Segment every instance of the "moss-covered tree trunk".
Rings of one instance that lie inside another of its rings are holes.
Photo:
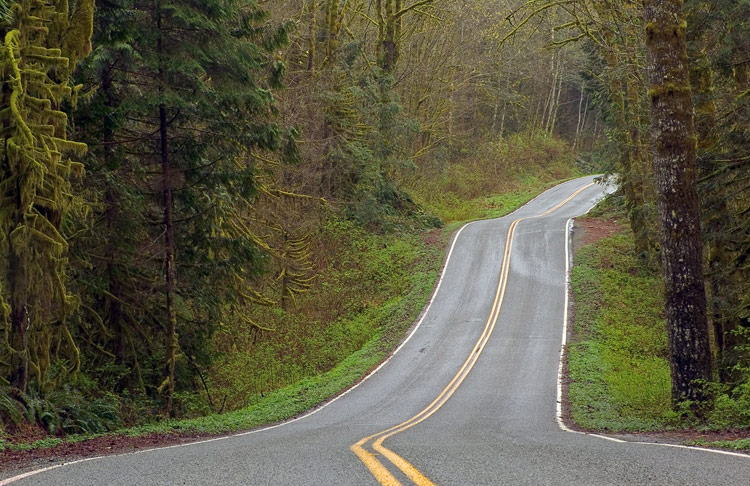
[[[741,343],[740,337],[734,333],[737,323],[731,316],[732,308],[730,295],[732,286],[728,278],[733,263],[729,250],[731,246],[730,224],[727,215],[731,213],[728,204],[725,190],[713,180],[700,193],[702,208],[707,265],[708,313],[710,322],[713,329],[718,375],[721,382],[730,382],[734,374],[732,369],[736,363],[734,347]],[[702,2],[687,2],[691,23],[688,38],[688,54],[691,61],[690,79],[696,116],[696,131],[700,178],[712,179],[712,175],[721,165],[715,162],[722,147],[717,147],[717,139],[720,129],[717,123],[717,109],[713,67],[708,55],[712,12],[711,6]]]
[[[25,393],[33,372],[39,388],[45,390],[54,379],[46,373],[53,361],[67,364],[59,375],[78,370],[80,352],[65,320],[77,300],[67,291],[66,280],[68,243],[62,231],[62,223],[71,214],[82,209],[82,203],[73,193],[70,182],[73,177],[82,173],[82,165],[70,160],[69,155],[83,153],[87,146],[67,140],[67,116],[61,109],[64,100],[72,98],[73,92],[69,78],[78,60],[89,53],[93,24],[94,0],[81,0],[70,5],[68,1],[25,0],[12,3],[8,18],[0,22],[3,47],[0,51],[0,71],[3,83],[0,116],[2,127],[0,198],[0,255],[3,293],[1,331],[7,338],[0,352],[0,366],[7,367],[8,383]]]
[[[419,0],[405,6],[403,0],[376,0],[376,7],[378,30],[378,34],[376,47],[377,61],[379,67],[389,74],[393,72],[400,56],[404,17],[411,12],[419,12],[419,8],[432,4],[434,0]]]
[[[653,237],[650,232],[651,222],[647,216],[647,205],[654,200],[648,197],[646,180],[650,174],[647,151],[644,146],[642,129],[643,107],[641,95],[646,82],[643,78],[643,67],[638,55],[642,48],[640,40],[640,23],[636,23],[634,17],[633,21],[625,23],[625,42],[624,49],[626,54],[625,87],[625,108],[629,138],[628,153],[631,182],[636,196],[630,209],[635,235],[637,253],[640,259],[649,262],[651,255]]]
[[[23,260],[17,256],[18,251],[11,242],[9,246],[8,277],[9,292],[11,297],[10,304],[10,323],[11,327],[10,340],[10,376],[9,381],[11,386],[25,393],[28,385],[29,352],[28,333],[29,329],[26,303],[23,290],[27,282],[23,275],[24,271]]]
[[[665,295],[665,305],[669,345],[673,400],[675,404],[686,400],[699,401],[705,399],[699,381],[712,379],[711,357],[708,336],[705,293],[702,269],[702,248],[699,206],[696,185],[696,145],[692,99],[689,78],[689,66],[686,48],[686,24],[682,0],[645,0],[647,62],[648,66],[652,122],[651,126],[655,176],[658,194],[659,228]]]
[[[317,34],[317,4],[316,0],[311,0],[309,3],[309,10],[307,14],[308,24],[308,38],[307,65],[307,71],[313,71],[315,67],[315,59],[317,48],[317,42],[316,38]]]

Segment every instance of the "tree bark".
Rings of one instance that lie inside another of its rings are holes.
[[[562,54],[560,53],[560,58],[558,62],[557,79],[557,90],[551,114],[551,121],[549,129],[549,134],[553,136],[556,125],[558,113],[559,112],[561,93],[562,93],[563,71],[564,62],[562,58]]]
[[[315,58],[317,45],[316,36],[317,9],[316,0],[311,0],[310,4],[308,34],[309,37],[308,42],[307,65],[307,71],[313,71],[315,64]]]
[[[22,272],[21,263],[15,254],[11,243],[9,263],[9,275],[11,299],[11,332],[10,341],[12,350],[10,367],[11,371],[10,378],[10,385],[25,394],[28,386],[29,353],[28,338],[28,330],[29,321],[26,304],[16,297],[21,293],[19,280]]]
[[[393,72],[398,55],[397,48],[398,39],[396,37],[396,21],[393,0],[385,0],[385,6],[384,19],[385,23],[384,30],[384,38],[382,39],[383,51],[383,59],[381,67],[385,72],[389,74]]]
[[[166,302],[165,315],[167,321],[166,344],[166,374],[167,400],[165,411],[168,416],[173,416],[173,404],[175,372],[177,349],[176,317],[174,310],[175,277],[174,236],[170,166],[168,146],[168,132],[167,109],[165,103],[160,103],[159,108],[159,127],[161,151],[162,189],[165,235],[164,255],[165,275],[165,298]],[[157,27],[159,34],[157,49],[162,63],[165,55],[163,42],[160,5],[157,1]],[[160,90],[163,92],[165,88],[165,69],[162,64],[159,68],[159,76],[161,84]]]
[[[25,301],[22,297],[23,282],[21,280],[24,267],[19,259],[10,235],[16,226],[9,225],[4,236],[8,244],[8,265],[6,273],[10,296],[10,321],[11,327],[9,339],[11,348],[9,381],[12,386],[25,393],[28,385],[28,341],[26,308]],[[20,177],[17,177],[12,194],[14,210],[17,214],[21,212],[21,196]],[[10,106],[11,90],[7,82],[2,85],[2,106]],[[8,154],[5,151],[2,163],[2,170],[4,174],[12,174],[12,169]],[[2,125],[3,133],[9,133],[12,126],[9,118],[4,118]],[[7,146],[7,136],[2,139],[3,147]]]
[[[573,150],[575,152],[579,144],[582,129],[583,111],[583,103],[585,95],[585,80],[580,87],[580,95],[578,107],[578,115],[577,119],[576,130],[574,139]]]
[[[642,261],[650,261],[652,236],[649,230],[649,223],[645,213],[647,200],[646,191],[646,172],[641,131],[641,122],[639,114],[641,101],[640,95],[642,84],[638,82],[638,75],[633,67],[635,61],[631,61],[629,71],[626,76],[625,88],[626,92],[626,120],[629,139],[628,155],[629,159],[630,175],[635,196],[631,210],[631,216],[635,222],[633,227],[638,229],[635,236],[637,254]]]
[[[714,334],[714,346],[719,380],[723,383],[729,383],[733,378],[733,370],[736,360],[733,354],[734,347],[742,342],[733,332],[737,324],[731,317],[731,299],[727,294],[732,287],[728,277],[731,266],[731,257],[728,251],[730,244],[730,232],[727,226],[727,215],[729,211],[725,194],[719,188],[707,188],[700,193],[703,212],[705,251],[707,262],[708,315]],[[711,63],[707,57],[707,30],[710,26],[702,20],[703,10],[694,3],[691,17],[695,18],[697,25],[688,37],[688,54],[691,61],[690,79],[696,116],[695,121],[697,140],[699,178],[710,176],[717,167],[716,156],[717,132],[717,108],[713,82],[713,74]]]
[[[669,346],[672,387],[672,399],[674,404],[687,400],[702,401],[706,399],[700,381],[711,380],[712,374],[706,311],[706,299],[702,270],[702,248],[698,198],[696,187],[696,145],[692,99],[689,78],[689,67],[686,48],[686,26],[682,0],[645,0],[645,9],[647,59],[651,104],[651,126],[655,174],[658,196],[659,228],[663,277],[665,285],[665,306]]]

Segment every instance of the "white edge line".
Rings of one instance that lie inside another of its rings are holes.
[[[572,237],[572,231],[573,227],[572,222],[574,218],[570,218],[566,222],[565,241],[565,258],[566,262],[565,283],[564,316],[562,341],[559,364],[558,368],[556,420],[560,429],[565,432],[584,435],[619,443],[658,446],[706,452],[717,454],[750,459],[750,455],[744,453],[694,446],[689,446],[677,444],[659,443],[639,441],[627,441],[604,435],[573,430],[565,425],[562,415],[562,393],[563,365],[564,355],[567,345],[568,323],[569,294],[570,290],[570,265],[571,261],[570,248],[570,241]],[[594,208],[592,207],[584,214],[586,214]]]
[[[391,354],[391,355],[376,368],[369,373],[356,384],[329,401],[303,415],[271,426],[245,432],[199,441],[162,447],[158,447],[126,453],[92,457],[59,464],[23,473],[0,481],[0,486],[5,486],[22,479],[52,470],[80,463],[102,459],[108,457],[126,456],[176,448],[199,445],[239,437],[247,436],[285,426],[314,415],[346,395],[361,385],[387,364],[407,343],[417,331],[425,319],[436,297],[441,286],[459,237],[465,228],[477,221],[464,224],[455,234],[436,286],[418,321],[411,332]]]
[[[556,420],[560,429],[565,432],[578,434],[589,435],[615,442],[626,442],[622,440],[595,434],[589,434],[571,429],[565,425],[563,418],[563,412],[562,408],[563,398],[563,369],[565,353],[567,345],[568,325],[569,294],[570,290],[570,239],[572,236],[572,222],[574,218],[571,218],[566,221],[565,240],[565,290],[562,339],[558,369],[557,388]]]
[[[440,288],[459,237],[465,228],[473,224],[482,222],[487,220],[478,220],[467,223],[458,230],[454,237],[444,264],[437,284],[417,323],[411,332],[393,352],[389,357],[352,387],[320,406],[298,417],[270,426],[245,432],[204,440],[174,445],[140,450],[126,453],[92,457],[63,463],[23,473],[0,481],[0,486],[5,486],[22,479],[55,469],[108,457],[126,456],[163,450],[204,444],[212,442],[250,435],[285,426],[309,417],[322,410],[354,390],[370,378],[386,365],[407,343],[417,331],[425,319]],[[520,207],[503,217],[507,218],[519,211],[525,206],[539,198],[547,192],[560,185],[551,188],[539,194]],[[560,420],[560,426],[565,427]]]
[[[388,358],[356,384],[331,400],[303,415],[274,425],[250,431],[199,441],[162,447],[158,447],[126,453],[92,457],[63,463],[23,473],[0,481],[0,486],[5,486],[20,480],[48,471],[85,462],[95,461],[107,457],[127,456],[169,449],[199,445],[239,437],[247,436],[285,426],[309,417],[322,410],[354,390],[374,375],[382,368],[401,350],[417,331],[426,317],[435,299],[442,284],[450,260],[460,235],[467,226],[484,220],[480,220],[466,224],[457,231],[454,237],[439,279],[434,291],[413,330]],[[606,436],[576,431],[569,428],[564,424],[562,417],[562,378],[563,356],[567,341],[567,331],[569,296],[569,272],[570,266],[569,243],[572,217],[566,223],[566,239],[565,243],[566,275],[564,320],[562,344],[558,372],[557,397],[557,422],[562,431],[586,435],[621,443],[634,443],[648,445],[654,445],[710,452],[719,454],[750,458],[749,454],[680,445],[642,442],[630,442]],[[528,201],[527,204],[540,197],[543,193]],[[521,209],[521,207],[505,216],[507,217]]]

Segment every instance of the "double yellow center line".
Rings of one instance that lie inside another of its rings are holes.
[[[430,404],[415,416],[395,426],[362,439],[350,448],[365,465],[382,486],[401,486],[401,484],[377,458],[375,454],[366,450],[365,445],[372,440],[372,450],[386,458],[401,471],[417,486],[435,486],[435,484],[406,460],[383,445],[384,440],[409,429],[426,420],[435,413],[449,400],[466,378],[478,360],[496,325],[499,316],[507,286],[514,234],[519,223],[531,217],[517,219],[511,223],[507,233],[501,271],[492,308],[483,331],[472,351],[457,373],[450,382]],[[556,206],[532,218],[545,216],[565,205],[583,191],[595,184],[591,183],[578,190]]]

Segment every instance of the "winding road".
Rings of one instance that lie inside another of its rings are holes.
[[[205,442],[59,465],[21,477],[0,479],[0,484],[87,485],[171,485],[175,484],[266,485],[511,485],[705,484],[750,485],[750,456],[665,445],[629,442],[619,438],[595,436],[567,431],[558,419],[558,373],[566,307],[567,246],[569,218],[588,212],[606,189],[588,177],[568,182],[549,190],[508,217],[469,224],[456,234],[442,279],[426,312],[394,356],[360,385],[307,416],[282,425]]]

